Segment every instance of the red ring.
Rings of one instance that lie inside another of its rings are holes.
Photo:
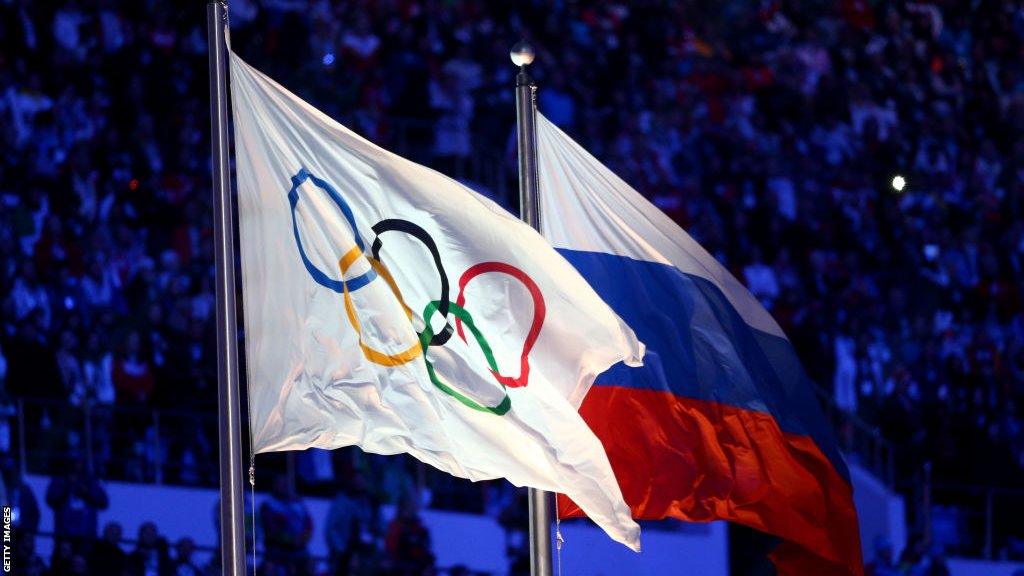
[[[492,374],[499,382],[508,387],[525,387],[528,383],[530,367],[528,356],[538,337],[546,315],[546,305],[542,294],[536,283],[523,271],[509,264],[498,262],[484,262],[475,265],[466,270],[459,281],[459,292],[456,303],[459,307],[464,307],[465,299],[464,291],[468,283],[477,276],[489,272],[495,272],[509,275],[520,281],[527,289],[532,296],[534,307],[534,314],[532,322],[526,337],[520,359],[520,374],[514,378],[502,375],[492,370]],[[466,341],[461,321],[456,317],[456,330],[461,340]]]

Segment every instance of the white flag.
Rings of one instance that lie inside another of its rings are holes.
[[[355,445],[379,454],[407,453],[453,475],[476,480],[504,477],[515,484],[568,494],[613,538],[638,550],[640,529],[631,518],[602,446],[576,411],[596,375],[619,361],[637,364],[643,346],[570,265],[533,230],[491,202],[450,178],[373,145],[307,104],[232,54],[231,73],[238,183],[251,427],[256,452]]]

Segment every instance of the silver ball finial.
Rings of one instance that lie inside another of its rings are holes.
[[[531,45],[525,40],[521,40],[510,49],[510,58],[515,65],[521,68],[531,64],[535,58],[535,53]]]

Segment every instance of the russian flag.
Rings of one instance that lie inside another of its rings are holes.
[[[828,423],[791,344],[773,318],[735,278],[681,228],[539,113],[537,129],[542,231],[547,238],[648,346],[643,368],[632,368],[619,364],[598,377],[579,410],[603,444],[634,518],[651,519],[672,517],[688,521],[729,520],[781,537],[771,557],[781,575],[863,574],[858,525],[848,473]],[[582,514],[570,499],[559,497],[559,514],[564,517]]]

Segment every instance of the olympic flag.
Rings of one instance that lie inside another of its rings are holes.
[[[751,294],[681,228],[544,117],[537,116],[538,160],[544,235],[577,268],[612,308],[634,327],[649,346],[643,368],[615,367],[598,377],[580,411],[604,444],[625,496],[636,518],[674,517],[692,521],[727,519],[782,537],[783,541],[771,554],[780,575],[825,574],[862,575],[858,526],[846,467],[811,385],[781,328]],[[562,516],[577,514],[577,508],[560,497]]]
[[[638,550],[639,528],[630,516],[602,446],[576,411],[596,375],[621,360],[638,365],[643,346],[580,276],[539,234],[493,203],[451,179],[376,146],[336,123],[232,54],[230,60],[236,153],[251,428],[255,452],[355,445],[378,454],[406,453],[453,475],[476,480],[504,477],[514,484],[569,494],[613,538]]]

